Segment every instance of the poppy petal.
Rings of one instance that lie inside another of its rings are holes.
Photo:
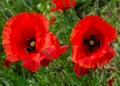
[[[44,50],[46,52],[43,52],[43,55],[45,55],[45,57],[43,61],[42,60],[41,65],[43,65],[43,67],[45,62],[45,65],[48,65],[51,60],[54,59],[58,58],[64,51],[65,53],[65,50],[69,47],[65,45],[66,46],[60,46],[59,42],[55,35],[52,33],[48,33],[48,35],[47,33],[45,37],[43,41],[42,39],[41,45],[42,44],[41,50]],[[46,53],[47,53],[47,54],[46,55]]]
[[[22,66],[23,64],[23,67],[31,71],[32,72],[36,72],[34,71],[38,70],[39,66],[40,68],[40,63],[44,58],[45,57],[41,57],[39,53],[37,55],[36,53],[36,57],[35,55],[32,59],[28,59],[24,60]]]
[[[77,64],[75,64],[74,67],[74,72],[75,72],[77,77],[83,76],[87,74],[90,74],[90,71],[86,68],[81,67]]]
[[[55,8],[51,8],[51,11],[61,10],[59,9],[63,10],[66,9],[71,8],[71,7],[76,5],[76,2],[73,0],[52,0],[52,1],[55,5],[56,7]]]
[[[16,18],[17,17],[12,17],[12,18],[8,20],[8,21],[4,27],[4,29],[2,33],[2,39],[3,37],[2,44],[4,48],[4,51],[8,53],[6,53],[7,60],[12,61],[10,62],[15,62],[19,60],[20,58],[14,55],[11,49],[11,46],[9,46],[10,44],[10,39],[9,41],[10,37],[11,36],[9,36],[11,32],[11,29],[10,28],[13,24]],[[14,58],[13,59],[13,57],[14,57]]]
[[[24,60],[23,63],[23,67],[24,67],[31,71],[32,72],[34,72],[39,68],[40,64],[39,60],[35,60],[31,59],[33,60]]]
[[[87,31],[91,29],[91,30],[95,28],[96,29],[101,32],[102,32],[103,35],[106,36],[107,40],[110,42],[116,39],[117,35],[117,33],[114,27],[113,27],[109,24],[103,20],[103,19],[98,16],[90,15],[92,16],[88,16],[84,18],[84,19],[79,21],[76,25],[72,31],[70,38],[71,43],[75,45],[75,44],[79,44],[83,36]],[[112,34],[114,35],[111,35]]]
[[[107,52],[105,52],[101,55],[97,57],[96,56],[90,57],[83,57],[85,58],[81,57],[84,59],[79,59],[78,62],[79,65],[82,66],[86,67],[87,68],[91,68],[92,67],[93,68],[98,67],[104,65],[110,61],[113,57],[115,54],[115,52],[113,48],[112,47],[108,47],[106,51]]]

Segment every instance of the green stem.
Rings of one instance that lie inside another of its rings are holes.
[[[72,86],[70,84],[70,80],[69,82],[68,77],[65,71],[62,69],[61,71],[63,75],[68,79],[64,81],[66,81],[68,85],[68,86]],[[54,62],[57,67],[60,68],[60,66],[55,62]],[[68,80],[68,81],[67,82],[67,80]]]
[[[25,78],[23,79],[26,79],[25,72],[26,71],[22,68],[21,67],[23,77]]]
[[[120,25],[120,20],[118,18],[113,12],[111,7],[109,3],[107,1],[107,4],[108,8],[113,16],[117,21]]]
[[[1,3],[0,2],[0,6],[3,10],[4,9],[4,5]]]
[[[117,67],[119,71],[120,70],[120,66],[119,65],[120,61],[118,56],[116,56],[117,61],[116,65],[117,63]]]
[[[65,71],[63,69],[62,72],[67,79],[68,79],[68,77]],[[68,86],[71,86],[69,79],[68,82],[67,80]]]
[[[46,54],[50,59],[51,61],[52,59],[52,57],[46,52],[48,51],[43,50],[42,52]],[[55,67],[56,65],[57,69],[58,69],[62,68],[54,61],[54,64],[51,65]],[[67,75],[63,69],[61,71],[66,78],[68,79]],[[65,80],[67,82],[68,86],[70,86],[70,83],[69,82]],[[61,77],[60,75],[61,79],[63,79],[62,76]]]
[[[78,19],[76,15],[75,8],[73,8],[73,15],[75,23],[79,20]]]
[[[98,8],[99,8],[99,0],[96,0],[95,3],[95,7]]]
[[[101,15],[101,11],[99,7],[99,2],[101,1],[97,0],[95,2],[95,14],[99,15],[100,17]]]
[[[103,66],[104,76],[104,84],[102,85],[106,86],[107,78],[107,76],[105,68]]]
[[[64,17],[66,21],[67,23],[68,21],[69,26],[72,27],[71,25],[72,23],[70,21],[68,16],[66,12],[68,11],[63,11]]]

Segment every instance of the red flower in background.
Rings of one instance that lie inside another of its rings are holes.
[[[90,72],[87,68],[81,67],[77,64],[75,64],[74,67],[74,72],[75,72],[77,77],[79,77],[86,74],[89,74]]]
[[[54,35],[53,33],[48,33],[48,35],[47,33],[45,37],[41,42],[41,44],[44,44],[40,46],[42,47],[40,48],[46,52],[41,52],[41,56],[44,56],[44,58],[41,62],[40,64],[43,66],[47,66],[51,60],[56,59],[59,55],[60,57],[60,53],[61,54],[69,47],[67,46],[61,46],[60,48],[60,44],[58,40]]]
[[[74,71],[76,74],[76,75],[78,78],[87,74],[89,74],[93,72],[88,69],[89,68],[82,67],[77,64],[75,64],[74,67]],[[97,69],[95,68],[92,70],[95,71]]]
[[[114,79],[111,79],[107,81],[107,83],[108,85],[106,86],[112,86],[113,82],[114,84]]]
[[[72,59],[71,59],[74,63],[79,65],[80,67],[91,68],[95,68],[99,66],[101,66],[109,62],[113,57],[115,53],[113,48],[110,45],[111,42],[116,39],[117,35],[117,33],[115,29],[101,18],[98,16],[88,16],[86,17],[77,23],[77,24],[74,28],[71,34],[70,39],[71,42],[73,46],[72,47]]]
[[[14,16],[8,20],[4,27],[2,35],[2,42],[4,49],[4,50],[6,53],[6,60],[11,62],[15,62],[21,60],[23,60],[23,66],[33,72],[34,72],[38,69],[40,65],[43,60],[46,60],[47,56],[42,54],[42,52],[43,50],[49,53],[50,54],[52,59],[55,59],[66,50],[67,46],[65,46],[61,47],[57,39],[54,35],[53,33],[48,33],[49,25],[49,23],[47,19],[44,15],[37,13],[28,13],[24,12],[19,14],[15,16]],[[48,60],[47,58],[47,61],[51,61],[50,59]],[[51,52],[49,51],[55,51],[53,52],[55,53]],[[47,50],[48,48],[49,50],[48,52]],[[55,49],[57,48],[58,50]],[[52,57],[53,56],[55,57]]]
[[[50,9],[53,10],[51,11],[62,10],[67,9],[72,7],[76,5],[76,2],[73,0],[53,0],[51,1],[55,4],[55,8]]]

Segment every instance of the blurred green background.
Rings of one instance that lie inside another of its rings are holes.
[[[50,9],[52,5],[51,0],[0,0],[0,86],[109,86],[107,82],[108,82],[108,80],[114,79],[113,86],[120,86],[120,34],[119,36],[118,34],[118,38],[112,45],[116,50],[116,55],[112,60],[112,61],[104,66],[97,69],[94,73],[77,78],[73,70],[73,64],[70,60],[71,56],[71,45],[69,39],[70,34],[72,30],[72,29],[79,19],[81,19],[88,15],[99,15],[105,20],[115,27],[117,29],[119,35],[120,32],[120,0],[77,0],[77,5],[74,7],[67,10],[61,11],[51,12]],[[25,69],[21,66],[21,61],[13,64],[9,68],[5,67],[2,65],[2,61],[5,60],[5,54],[3,50],[1,36],[3,28],[5,23],[10,17],[19,13],[21,12],[36,12],[44,14],[49,20],[53,17],[54,15],[57,19],[53,25],[51,25],[50,30],[51,31],[55,33],[59,40],[61,45],[69,45],[70,48],[56,60],[55,60],[47,67],[43,67],[41,66],[37,72],[33,73]]]

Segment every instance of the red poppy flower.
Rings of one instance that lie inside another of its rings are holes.
[[[77,64],[74,65],[74,70],[76,74],[77,77],[80,77],[82,75],[89,74],[90,72],[87,68],[81,67]]]
[[[87,68],[82,67],[77,64],[75,64],[74,67],[74,72],[75,72],[77,77],[80,77],[85,75],[88,74],[92,73],[92,71],[91,71]],[[92,70],[95,71],[97,69],[95,68]]]
[[[111,79],[107,81],[108,86],[112,86],[113,82],[114,84],[114,79]]]
[[[57,7],[50,9],[53,11],[60,10],[61,9],[62,10],[70,8],[76,5],[76,2],[73,0],[52,0],[52,1],[55,5]]]
[[[70,39],[71,42],[73,46],[72,47],[72,53],[73,55],[71,60],[77,64],[79,64],[79,66],[87,68],[93,68],[104,65],[105,64],[109,62],[113,57],[115,53],[113,48],[110,45],[111,42],[116,39],[117,35],[117,33],[115,29],[101,18],[98,16],[88,16],[86,17],[77,23],[77,24],[74,28],[71,34]]]
[[[53,33],[49,33],[47,34],[46,34],[45,38],[41,41],[42,42],[40,43],[44,45],[41,45],[41,49],[45,51],[43,51],[41,52],[41,56],[44,56],[44,58],[41,62],[40,64],[43,66],[47,66],[51,60],[56,59],[59,55],[60,57],[60,53],[61,54],[69,47],[65,45],[66,46],[61,46],[60,48],[60,44],[58,40],[54,35]]]
[[[3,40],[2,41],[3,46],[6,53],[7,60],[11,62],[15,62],[21,60],[23,60],[23,66],[33,72],[34,72],[39,68],[40,64],[40,62],[46,58],[46,56],[41,54],[41,51],[49,48],[51,50],[55,49],[57,46],[57,48],[61,50],[58,51],[61,51],[62,46],[61,48],[58,41],[59,40],[54,40],[56,39],[53,33],[48,33],[49,25],[49,23],[47,19],[44,15],[37,13],[28,13],[24,12],[10,18],[5,25],[3,30],[2,37]],[[58,57],[58,53],[60,55],[62,53],[66,50],[67,46],[65,46],[64,51],[60,52],[56,51],[53,52],[55,52],[54,55]],[[58,43],[58,46],[55,45],[55,43]],[[51,38],[47,40],[46,40],[47,38]],[[51,58],[55,59],[54,57]],[[51,44],[52,46],[49,45]],[[43,47],[44,45],[44,49]]]

